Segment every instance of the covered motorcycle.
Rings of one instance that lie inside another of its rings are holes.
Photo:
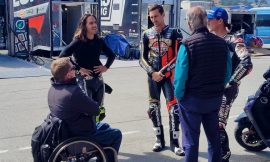
[[[117,56],[124,59],[129,59],[130,57],[130,50],[131,46],[128,42],[122,35],[118,34],[109,34],[104,37],[104,40],[106,44],[116,55]]]

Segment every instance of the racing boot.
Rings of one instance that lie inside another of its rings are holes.
[[[222,162],[229,162],[229,159],[231,155],[231,152],[229,148],[229,141],[228,136],[224,128],[222,127],[219,128],[220,132],[220,136],[221,146]]]
[[[159,103],[155,102],[154,103],[150,103],[149,109],[148,111],[148,115],[151,120],[153,124],[154,134],[155,132],[156,137],[156,141],[154,145],[152,150],[155,152],[158,152],[164,149],[165,147],[164,133],[161,118],[160,107]]]
[[[174,132],[170,131],[170,147],[171,151],[175,153],[176,155],[181,156],[185,156],[185,152],[184,151],[179,145],[179,140],[178,136],[175,140],[174,137],[175,139],[175,135],[179,135],[179,132]]]
[[[156,140],[154,145],[152,149],[152,151],[156,152],[160,152],[161,151],[165,148],[165,144],[164,135],[163,127],[162,125],[159,127],[155,127],[153,128],[156,135]]]
[[[170,137],[170,147],[171,151],[175,153],[176,155],[180,156],[184,156],[185,154],[183,150],[179,145],[179,124],[180,126],[179,117],[179,110],[177,105],[173,105],[170,110],[169,113],[169,117]]]

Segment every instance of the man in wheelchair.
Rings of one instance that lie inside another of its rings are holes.
[[[53,76],[51,80],[52,85],[48,93],[48,103],[50,110],[51,115],[56,117],[64,121],[68,129],[69,137],[86,137],[91,139],[99,144],[103,147],[113,147],[118,153],[122,138],[122,134],[120,130],[112,128],[106,123],[96,123],[95,116],[99,114],[99,105],[89,97],[85,95],[77,84],[75,76],[75,69],[71,62],[69,58],[65,57],[53,61],[51,65],[51,72]],[[107,155],[108,161],[114,161],[113,153],[108,152]]]

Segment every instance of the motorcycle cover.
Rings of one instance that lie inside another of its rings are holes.
[[[122,36],[118,34],[109,34],[104,37],[104,41],[109,48],[117,55],[115,56],[119,56],[121,58],[128,59],[130,56],[130,47],[131,47],[127,40]]]

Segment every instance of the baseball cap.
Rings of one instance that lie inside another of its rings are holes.
[[[210,10],[208,10],[208,15],[207,13],[208,19],[222,19],[227,22],[228,18],[228,14],[226,10],[224,8],[218,7],[214,7]]]

